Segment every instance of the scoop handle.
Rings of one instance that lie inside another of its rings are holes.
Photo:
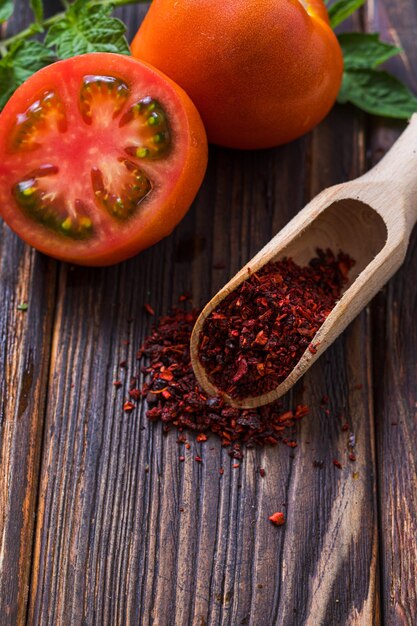
[[[360,178],[361,182],[369,182],[373,184],[380,184],[381,193],[384,197],[384,204],[394,206],[399,203],[399,197],[403,200],[406,213],[406,219],[411,229],[417,221],[417,113],[414,113],[411,118],[407,127],[380,162]]]

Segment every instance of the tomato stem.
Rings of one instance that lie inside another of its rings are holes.
[[[15,43],[28,38],[39,32],[47,29],[64,18],[66,14],[66,10],[52,16],[36,24],[36,30],[33,24],[14,35],[10,37],[0,41],[0,54],[3,58],[7,53],[9,48]],[[127,5],[140,4],[145,2],[148,0],[97,0],[96,2],[92,2],[92,4],[96,4],[111,5],[115,8]]]

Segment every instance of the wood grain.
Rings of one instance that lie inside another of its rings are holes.
[[[138,626],[318,626],[414,624],[417,611],[416,570],[416,364],[417,340],[415,324],[417,253],[415,233],[405,266],[389,286],[312,368],[285,399],[285,403],[308,402],[312,410],[297,430],[298,446],[248,450],[238,469],[214,436],[202,445],[189,436],[190,450],[176,444],[177,433],[164,434],[161,426],[148,423],[142,405],[128,415],[122,409],[131,377],[137,370],[136,352],[153,321],[142,307],[148,301],[161,315],[186,291],[192,291],[195,305],[201,306],[323,187],[354,178],[381,155],[401,129],[401,125],[377,124],[349,107],[337,107],[315,132],[287,146],[255,153],[211,148],[208,173],[193,208],[171,237],[126,263],[108,269],[82,269],[50,261],[25,247],[3,226],[0,241],[0,366],[0,626]],[[367,28],[374,26],[404,45],[403,60],[389,62],[415,87],[417,79],[411,63],[417,56],[414,36],[416,13],[412,0],[368,2]],[[126,7],[120,12],[133,35],[144,8]],[[287,524],[277,529],[267,519],[278,509],[286,512]],[[28,2],[18,4],[20,25],[29,19]],[[348,460],[350,434],[354,434],[356,462]],[[27,313],[16,309],[22,300],[30,303]],[[118,391],[112,382],[119,378],[124,384]],[[52,12],[60,3],[50,2],[47,9]]]
[[[50,337],[53,312],[54,267],[52,263],[28,250],[2,227],[0,246],[0,296],[2,303],[0,319],[0,356],[2,364],[0,383],[0,455],[1,460],[0,489],[0,610],[2,624],[24,623],[28,590],[35,510],[39,473],[39,459],[43,430],[46,382],[48,370]],[[23,302],[28,303],[27,313],[16,308]]]
[[[192,290],[196,304],[204,302],[217,288],[269,239],[273,231],[284,224],[318,188],[344,178],[346,169],[356,175],[361,167],[360,128],[354,115],[335,112],[315,134],[285,147],[258,153],[242,153],[212,148],[206,181],[192,211],[171,237],[144,254],[115,268],[95,271],[61,266],[55,323],[41,479],[29,624],[241,624],[341,623],[346,618],[352,623],[376,623],[376,545],[371,416],[366,391],[350,395],[350,384],[368,384],[370,361],[361,344],[366,334],[366,321],[359,321],[306,381],[307,392],[296,391],[297,400],[312,403],[312,413],[300,433],[300,449],[294,453],[285,447],[248,451],[239,469],[214,438],[204,446],[191,439],[185,463],[180,464],[175,432],[164,437],[161,427],[148,424],[141,410],[126,416],[121,409],[126,390],[115,391],[111,382],[120,375],[118,361],[128,358],[128,372],[121,372],[125,385],[135,368],[135,354],[150,323],[142,307],[147,300],[161,313],[177,301],[180,292]],[[348,433],[341,431],[340,409],[356,432],[358,452],[357,479],[351,477],[355,467],[347,460],[346,443]],[[268,522],[268,515],[282,508],[289,518],[286,527],[278,530]],[[320,397],[330,391],[333,398],[329,418],[320,407]],[[340,140],[348,147],[346,161],[338,160]],[[331,461],[339,456],[344,467],[340,472]],[[322,470],[312,467],[315,459],[325,463]],[[346,579],[356,571],[356,581],[347,586]],[[268,474],[262,479],[257,468],[263,466]],[[204,459],[200,465],[193,460],[197,453]],[[332,164],[324,175],[323,165]]]
[[[46,385],[49,363],[51,332],[54,309],[55,263],[25,247],[2,222],[0,228],[0,464],[0,619],[2,625],[25,624],[30,580],[31,559],[38,489],[40,453],[43,434],[43,422],[46,397]],[[30,10],[27,2],[15,1],[15,14],[9,25],[9,32],[19,30],[30,20]],[[18,310],[18,306],[24,302],[28,305],[27,311]]]
[[[417,612],[417,457],[415,444],[417,435],[417,335],[415,322],[417,295],[415,276],[417,272],[417,234],[414,228],[404,266],[378,297],[373,308],[376,436],[378,476],[379,529],[381,544],[382,611],[384,623],[392,625],[415,625]],[[400,3],[380,2],[372,6],[367,27],[371,30],[380,30],[386,40],[395,42],[403,48],[402,56],[389,62],[390,69],[415,91],[417,87],[417,74],[415,63],[417,56],[417,45],[415,34],[417,27],[417,15],[415,3],[409,0]],[[380,124],[373,126],[370,138],[371,157],[374,161],[382,155],[401,131],[402,124]]]

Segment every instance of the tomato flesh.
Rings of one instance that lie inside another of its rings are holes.
[[[65,132],[67,128],[65,115],[62,102],[53,91],[45,91],[38,100],[32,103],[24,113],[19,114],[11,133],[10,140],[10,149],[15,152],[35,150],[41,146],[39,142],[43,134],[50,132]]]
[[[80,198],[75,198],[73,211],[68,210],[65,198],[61,195],[56,195],[54,181],[59,172],[59,167],[52,165],[46,164],[31,172],[25,178],[16,183],[13,188],[13,194],[17,204],[26,214],[30,218],[56,232],[75,239],[85,239],[92,236],[92,220],[89,216],[84,202]]]
[[[203,178],[207,157],[207,145],[201,121],[192,103],[181,89],[157,71],[128,57],[109,54],[90,54],[60,62],[43,70],[29,79],[14,95],[0,117],[4,131],[0,146],[0,212],[12,228],[28,242],[52,256],[81,264],[108,264],[128,257],[168,234],[187,210]]]

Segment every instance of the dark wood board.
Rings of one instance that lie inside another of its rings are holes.
[[[417,482],[417,338],[416,315],[417,292],[414,278],[417,274],[417,232],[414,228],[404,265],[377,298],[373,305],[374,398],[378,481],[379,534],[380,541],[382,598],[381,607],[384,623],[396,625],[415,625],[417,617]],[[383,2],[376,5],[370,25],[395,42],[400,42],[404,51],[401,57],[390,61],[389,68],[416,93],[417,85],[417,38],[417,7],[411,0],[399,3]],[[381,155],[391,144],[401,131],[397,124],[380,124],[374,128],[371,139],[374,155]]]
[[[159,315],[166,312],[184,291],[192,291],[195,305],[202,304],[311,198],[325,187],[357,176],[386,150],[404,126],[373,120],[349,107],[337,107],[315,131],[290,145],[258,152],[241,152],[211,147],[207,176],[192,209],[170,237],[130,261],[105,269],[85,269],[51,261],[26,247],[3,225],[0,237],[0,347],[2,375],[0,379],[0,624],[68,626],[79,625],[225,626],[414,624],[417,616],[416,467],[417,392],[416,387],[417,339],[415,324],[417,255],[414,235],[404,268],[308,373],[286,399],[287,404],[308,403],[312,409],[297,430],[297,449],[284,446],[246,451],[239,469],[214,437],[199,445],[192,436],[182,464],[175,431],[164,436],[161,426],[148,423],[144,406],[128,415],[121,410],[131,374],[136,371],[136,353],[153,320],[142,307],[148,301]],[[416,90],[417,18],[413,0],[369,2],[361,24],[368,30],[378,29],[404,47],[404,56],[390,66]],[[120,13],[133,35],[145,7],[125,7]],[[16,30],[29,21],[28,3],[21,1],[10,29]],[[267,519],[277,509],[286,512],[287,523],[277,529]],[[349,433],[355,434],[357,462],[348,461]],[[118,391],[111,382],[121,377],[124,387]],[[30,305],[25,313],[16,307],[24,301]],[[193,460],[197,453],[204,459],[201,465]],[[49,2],[51,13],[59,5]],[[330,404],[320,402],[328,394]]]

